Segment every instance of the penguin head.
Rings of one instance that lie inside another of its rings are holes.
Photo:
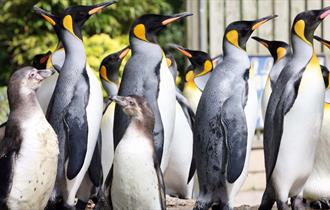
[[[33,91],[39,88],[43,80],[50,76],[54,73],[54,71],[46,69],[39,70],[33,67],[29,66],[20,69],[14,72],[10,79],[9,83],[12,88],[21,88],[21,91],[27,90],[26,92],[33,90],[31,91]]]
[[[37,69],[45,69],[47,67],[47,63],[49,58],[51,54],[51,51],[46,52],[48,53],[39,54],[35,55],[32,60],[32,66]]]
[[[128,46],[123,49],[115,53],[113,53],[107,56],[102,60],[99,71],[101,79],[108,82],[110,81],[114,83],[118,83],[119,78],[118,77],[119,73],[119,69],[124,58],[129,52],[130,51],[130,47]]]
[[[320,42],[325,46],[330,49],[330,41],[323,39],[322,38],[318,36],[314,36],[314,40],[315,39]]]
[[[202,76],[212,71],[213,69],[213,63],[211,58],[208,53],[201,51],[190,50],[182,47],[178,45],[173,45],[174,48],[180,52],[185,56],[188,58],[192,65],[192,68],[187,68],[187,70],[185,73],[185,78],[186,82],[191,81],[195,78]],[[190,70],[194,69],[193,70],[193,71]]]
[[[167,15],[147,14],[143,15],[137,19],[135,20],[130,29],[130,37],[134,37],[138,39],[143,41],[156,43],[157,42],[156,37],[157,34],[164,28],[169,24],[177,21],[185,17],[193,15],[190,13],[183,12],[185,13],[181,13],[173,15]]]
[[[302,40],[306,43],[310,45],[312,45],[314,32],[318,26],[330,13],[330,7],[326,7],[326,8],[319,10],[312,10],[304,11],[298,14],[295,18],[292,27],[291,32]]]
[[[281,58],[285,57],[288,52],[290,52],[290,47],[287,43],[280,41],[271,41],[254,36],[252,38],[267,48],[271,54],[274,60],[274,63],[278,62]]]
[[[115,103],[122,107],[123,111],[127,114],[129,118],[133,118],[141,121],[143,120],[154,121],[154,114],[145,98],[141,96],[131,95],[133,96],[115,96],[111,97],[111,100],[116,102]]]
[[[249,38],[254,31],[255,30],[268,21],[277,17],[277,15],[271,15],[273,16],[269,16],[255,20],[251,21],[237,21],[232,23],[228,25],[225,31],[224,38],[223,40],[240,49],[246,50],[246,44]],[[223,46],[226,47],[225,43]]]
[[[35,6],[34,5],[34,10],[43,17],[54,27],[55,31],[59,34],[61,28],[63,31],[63,29],[68,31],[76,37],[82,40],[81,29],[84,24],[89,18],[91,16],[96,13],[100,11],[104,8],[116,2],[117,1],[110,1],[112,2],[107,2],[89,6],[80,6],[82,5],[72,6],[67,8],[58,16],[52,14]]]

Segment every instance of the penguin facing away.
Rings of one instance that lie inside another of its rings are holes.
[[[193,143],[193,136],[192,129],[194,121],[194,114],[186,98],[182,95],[181,91],[177,87],[176,92],[176,106],[175,123],[172,143],[170,149],[170,157],[167,168],[164,173],[164,178],[166,193],[172,196],[176,196],[180,198],[191,198],[194,182],[187,183],[189,172],[190,167],[192,159]],[[168,61],[167,63],[173,77],[173,82],[175,83],[178,71],[177,70],[177,66],[173,56],[171,54],[167,54],[166,57]]]
[[[109,201],[114,209],[159,209],[166,210],[165,199],[165,193],[163,179],[162,175],[156,154],[153,138],[154,116],[151,108],[143,97],[139,96],[130,96],[126,97],[120,96],[115,96],[111,98],[122,107],[123,111],[128,115],[130,121],[123,137],[116,148],[115,152],[113,165],[108,178],[110,185],[108,187]]]
[[[96,75],[86,67],[86,56],[84,46],[82,41],[81,28],[91,15],[92,15],[115,2],[107,2],[91,6],[73,6],[64,10],[60,16],[56,16],[39,8],[34,7],[35,11],[46,19],[53,27],[64,47],[65,51],[65,60],[60,72],[50,104],[47,111],[47,119],[53,127],[58,136],[60,152],[58,166],[56,182],[52,196],[49,203],[50,208],[58,206],[67,206],[72,209],[74,207],[76,194],[81,183],[90,164],[99,133],[103,107],[103,101],[102,90]]]
[[[104,58],[101,63],[99,71],[100,71],[100,76],[102,84],[108,95],[110,97],[116,96],[118,91],[119,85],[119,71],[121,63],[124,58],[128,53],[130,51],[129,47],[125,47],[125,48],[119,51],[120,52],[113,53]],[[115,103],[110,101],[106,107],[103,113],[101,125],[102,141],[102,158],[101,156],[103,171],[103,177],[107,177],[111,167],[113,160],[114,151],[113,138],[113,131],[114,117]]]
[[[259,209],[271,209],[276,200],[278,209],[288,209],[288,199],[290,196],[293,207],[298,209],[302,208],[302,200],[301,196],[303,187],[312,171],[322,122],[324,97],[325,87],[319,63],[313,48],[313,35],[316,28],[330,12],[330,6],[324,9],[305,11],[298,14],[295,18],[292,27],[291,36],[293,52],[292,58],[287,64],[281,72],[273,88],[266,111],[264,133],[264,149],[267,185]]]
[[[50,76],[53,72],[49,70],[38,70],[32,67],[24,67],[14,72],[10,79],[8,87],[8,95],[10,111],[9,117],[7,122],[4,139],[0,141],[0,209],[36,209],[40,210],[44,209],[51,194],[55,182],[59,150],[57,137],[53,129],[47,121],[37,100],[35,91],[41,84],[44,79]]]
[[[311,201],[310,206],[317,209],[330,209],[330,192],[329,188],[330,184],[330,178],[329,180],[330,170],[329,160],[330,158],[328,148],[330,137],[329,128],[330,130],[330,104],[329,77],[329,71],[325,66],[321,66],[322,71],[326,89],[324,104],[322,125],[319,142],[317,148],[315,160],[312,173],[304,186],[304,190],[303,195],[305,199]],[[318,40],[325,46],[330,49],[330,42],[321,38],[317,36],[314,36],[314,39]]]
[[[261,101],[261,106],[262,116],[264,120],[267,106],[272,89],[279,75],[284,67],[288,62],[289,61],[292,54],[290,46],[286,43],[281,41],[270,41],[254,36],[252,38],[264,46],[268,49],[273,59],[273,65],[271,69],[267,78]]]
[[[156,44],[156,34],[167,25],[190,15],[189,13],[182,13],[180,14],[167,16],[150,14],[144,15],[137,19],[135,21],[131,27],[129,37],[132,54],[125,67],[119,91],[119,95],[126,96],[135,94],[136,95],[144,96],[148,102],[155,116],[154,137],[156,152],[158,158],[163,172],[166,169],[169,157],[169,150],[171,143],[174,128],[175,112],[175,85],[171,74],[166,63],[166,59],[164,53],[158,44]],[[128,118],[121,109],[115,108],[114,133],[114,148],[116,148],[128,125]]]
[[[246,43],[251,34],[260,26],[277,16],[270,16],[252,21],[239,21],[229,24],[226,29],[223,40],[223,46],[224,58],[222,62],[215,67],[207,83],[203,92],[197,109],[196,118],[194,129],[194,157],[196,164],[200,191],[194,209],[199,210],[206,210],[213,206],[220,209],[232,209],[235,197],[246,178],[247,173],[250,149],[256,123],[256,118],[253,113],[257,106],[253,106],[256,99],[256,94],[250,89],[249,74],[250,62],[246,50]]]

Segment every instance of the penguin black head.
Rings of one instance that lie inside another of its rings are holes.
[[[77,37],[82,40],[81,29],[84,24],[89,18],[91,16],[96,13],[100,11],[104,8],[116,2],[117,1],[112,1],[89,6],[80,6],[82,5],[68,7],[62,12],[60,16],[57,16],[50,13],[35,6],[34,5],[34,10],[39,14],[45,18],[54,28],[57,33],[59,33],[60,29],[64,29],[68,31],[76,37]]]
[[[330,49],[330,41],[323,39],[322,38],[318,36],[314,36],[314,40],[315,39],[320,42],[325,46]]]
[[[310,45],[312,45],[314,32],[318,26],[330,13],[330,7],[326,7],[326,8],[319,10],[310,10],[299,13],[295,18],[292,27],[291,32],[302,40],[306,43]]]
[[[190,50],[177,45],[172,45],[172,46],[188,58],[192,65],[192,68],[187,68],[187,69],[185,73],[185,78],[186,82],[198,77],[202,76],[212,71],[213,69],[213,63],[211,58],[208,53],[201,51]],[[190,70],[194,69],[193,70],[193,71]]]
[[[246,44],[249,38],[253,32],[255,30],[268,21],[277,17],[277,15],[271,15],[273,16],[269,16],[255,20],[251,21],[237,21],[232,23],[228,25],[225,31],[224,38],[223,40],[228,42],[232,45],[236,47],[241,49],[246,50]]]
[[[286,43],[282,41],[274,41],[276,40],[271,41],[254,36],[252,38],[267,48],[271,54],[274,60],[274,64],[275,63],[285,56],[290,50],[290,46]]]
[[[132,95],[134,96],[112,96],[111,100],[116,102],[116,104],[120,105],[125,113],[127,114],[129,118],[150,123],[150,130],[153,130],[154,120],[154,114],[145,98],[141,96]],[[152,124],[152,129],[151,127]]]
[[[49,52],[42,54],[38,54],[34,56],[32,62],[32,66],[37,69],[45,69],[47,66],[47,62],[51,54],[51,51],[47,51]]]
[[[35,90],[40,87],[41,84],[43,80],[50,76],[54,73],[52,70],[45,69],[41,70],[37,70],[36,68],[29,66],[20,69],[14,72],[10,79],[9,84],[9,88],[24,88],[24,90],[34,91]]]
[[[156,43],[156,35],[164,28],[169,24],[179,20],[185,17],[193,15],[190,13],[185,13],[187,12],[173,15],[166,15],[146,14],[144,15],[135,20],[133,24],[130,29],[130,37],[134,37],[143,41]]]
[[[115,53],[113,53],[107,56],[102,60],[99,71],[101,79],[105,81],[110,81],[116,83],[118,82],[118,79],[119,69],[124,58],[129,52],[130,51],[130,47],[128,46],[123,49]]]

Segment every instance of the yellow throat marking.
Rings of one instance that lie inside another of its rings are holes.
[[[277,49],[277,58],[276,63],[278,61],[285,56],[287,52],[285,48],[281,47],[280,47],[278,48]]]
[[[304,32],[305,28],[305,24],[304,20],[300,20],[296,22],[294,26],[294,30],[299,37],[300,38],[305,42],[310,45],[312,45],[306,38]]]
[[[70,15],[66,15],[63,19],[63,25],[66,30],[67,30],[77,38],[79,39],[74,32],[73,27],[73,23],[72,16]]]
[[[102,65],[100,69],[100,75],[102,79],[107,81],[110,82],[110,80],[108,79],[106,67],[103,65]]]
[[[324,110],[329,111],[330,111],[330,103],[324,103]]]
[[[142,24],[138,24],[134,27],[133,31],[134,35],[138,38],[144,41],[147,41],[146,34],[146,30],[144,25]]]
[[[321,70],[318,59],[314,51],[311,59],[307,65],[303,74],[302,77],[298,92],[309,88],[317,83],[322,82],[324,85],[324,82]]]
[[[172,64],[172,61],[168,58],[166,58],[167,65],[169,68]]]
[[[189,87],[194,89],[197,88],[197,87],[194,81],[195,76],[193,70],[189,70],[185,77],[186,81],[187,81],[185,86]]]
[[[232,30],[228,32],[227,31],[226,38],[230,43],[238,48],[240,48],[238,42],[238,31],[236,30]]]

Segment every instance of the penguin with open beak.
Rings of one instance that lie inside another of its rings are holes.
[[[171,144],[173,133],[175,116],[176,90],[171,73],[168,68],[166,61],[165,55],[161,47],[157,44],[156,35],[169,24],[178,21],[192,14],[186,13],[182,13],[175,15],[163,15],[147,14],[142,16],[135,20],[130,29],[129,39],[132,52],[132,56],[125,66],[118,94],[124,96],[133,95],[137,95],[145,97],[151,108],[155,116],[154,138],[157,157],[161,165],[163,173],[167,166],[169,158],[169,149]],[[123,113],[122,109],[116,107],[115,111],[114,130],[114,149],[116,147],[123,136],[128,125],[128,117]]]
[[[273,65],[271,69],[267,78],[262,97],[261,104],[262,117],[265,119],[265,115],[267,106],[271,92],[272,92],[272,88],[285,65],[287,64],[292,54],[290,46],[286,43],[282,41],[274,41],[276,40],[271,41],[254,36],[252,38],[264,46],[268,49],[273,59]]]
[[[59,138],[59,145],[60,151],[56,182],[54,191],[49,203],[49,207],[60,208],[64,206],[67,208],[74,208],[76,194],[85,175],[90,165],[99,133],[103,107],[103,98],[101,86],[95,74],[86,68],[86,55],[82,39],[81,28],[91,15],[114,3],[113,1],[90,6],[73,6],[65,9],[58,17],[35,6],[34,10],[50,23],[53,27],[64,47],[65,53],[65,59],[59,75],[51,101],[47,111],[47,119],[53,127]]]
[[[271,209],[276,200],[277,208],[281,210],[288,209],[288,198],[291,198],[291,203],[294,209],[303,209],[302,194],[303,188],[308,178],[312,172],[314,163],[316,150],[319,140],[322,123],[325,86],[319,62],[313,48],[313,38],[314,32],[318,26],[330,13],[330,7],[319,10],[310,10],[299,13],[295,18],[292,25],[291,33],[291,37],[293,52],[292,57],[280,74],[272,90],[269,100],[265,117],[264,134],[264,151],[266,171],[266,178],[267,184],[259,210]]]
[[[326,89],[324,104],[322,126],[320,135],[320,139],[318,144],[316,154],[313,170],[304,187],[303,195],[306,200],[310,201],[311,208],[320,209],[330,209],[330,196],[329,183],[330,167],[329,163],[330,157],[328,150],[330,142],[330,107],[329,72],[327,67],[321,65],[321,69],[322,71]],[[330,50],[330,41],[320,38],[322,37],[314,36],[314,40],[315,39],[320,42]]]
[[[199,210],[206,210],[211,207],[225,210],[233,208],[234,199],[246,178],[251,147],[256,125],[257,101],[256,91],[252,87],[249,80],[250,61],[246,49],[246,43],[253,31],[266,22],[277,16],[269,16],[263,18],[251,21],[239,21],[229,24],[226,29],[223,40],[223,49],[224,57],[222,62],[216,66],[207,82],[203,92],[197,109],[195,125],[193,130],[194,134],[194,157],[196,165],[200,191],[194,209]]]

